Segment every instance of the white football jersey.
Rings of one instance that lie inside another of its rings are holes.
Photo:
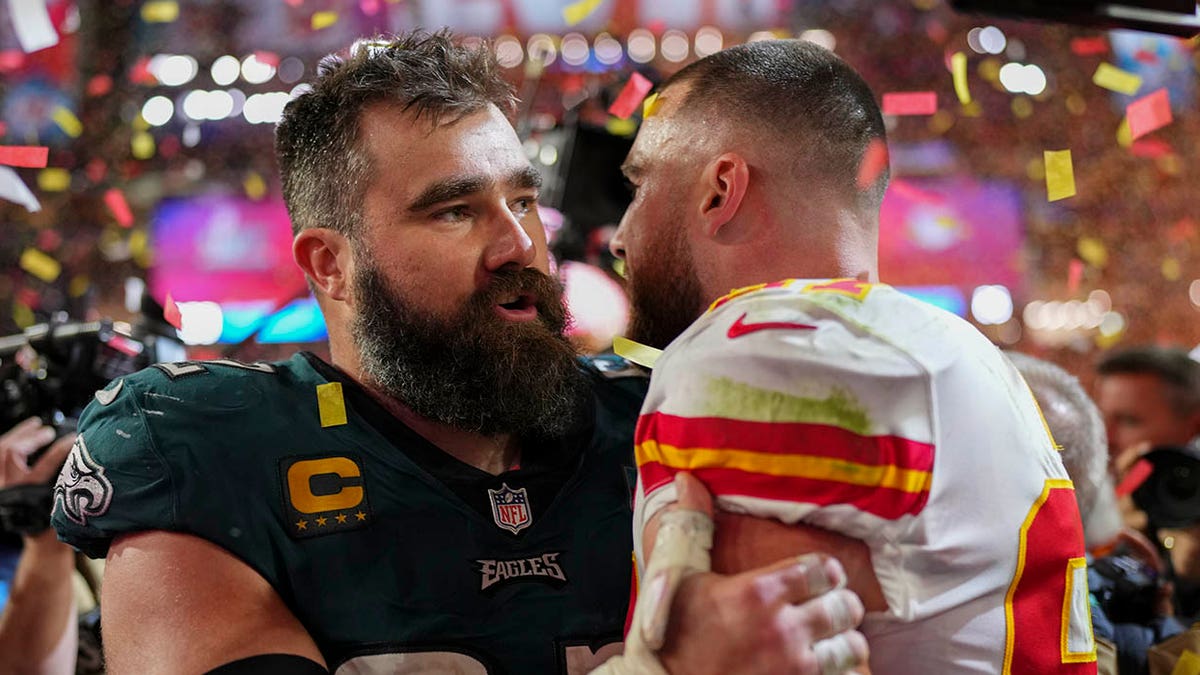
[[[639,481],[635,510],[635,544],[641,561],[642,528],[650,517],[674,498],[673,475],[688,469],[708,486],[722,509],[827,529],[865,541],[887,603],[886,611],[869,613],[862,628],[870,644],[873,673],[1096,673],[1081,524],[1070,481],[1029,388],[1001,352],[964,320],[885,286],[848,280],[790,280],[736,291],[720,300],[665,350],[656,364],[636,434]]]

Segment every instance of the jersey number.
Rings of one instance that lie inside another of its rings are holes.
[[[1088,602],[1086,562],[1082,555],[1082,527],[1072,485],[1069,480],[1047,480],[1040,496],[1029,512],[1021,528],[1017,569],[1006,596],[1006,644],[1003,674],[1012,675],[1055,672],[1096,673],[1096,651]]]

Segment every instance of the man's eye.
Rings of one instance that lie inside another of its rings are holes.
[[[528,212],[536,207],[537,199],[536,197],[524,197],[514,201],[510,207],[510,209],[515,216],[522,217],[528,214]]]
[[[469,208],[464,205],[460,205],[434,213],[433,219],[449,222],[454,222],[466,219],[469,215]]]

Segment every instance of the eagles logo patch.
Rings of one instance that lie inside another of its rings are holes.
[[[82,435],[78,435],[60,473],[54,489],[54,508],[60,509],[67,518],[82,526],[86,526],[88,518],[103,516],[109,509],[113,493],[113,485],[105,475],[105,469],[94,460],[87,449]]]

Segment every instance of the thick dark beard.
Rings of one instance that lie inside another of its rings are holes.
[[[389,287],[379,270],[368,263],[354,280],[358,306],[351,333],[360,353],[364,374],[371,384],[421,416],[461,430],[486,435],[510,433],[520,436],[563,436],[578,420],[587,380],[577,365],[575,349],[563,334],[569,322],[560,283],[533,269],[497,271],[488,287],[473,294],[458,313],[446,319],[424,310]],[[538,320],[520,323],[503,320],[494,309],[499,298],[512,293],[533,293],[537,299]]]
[[[699,317],[705,309],[705,298],[688,247],[681,236],[674,236],[661,251],[656,251],[647,258],[658,262],[652,268],[639,271],[630,268],[628,290],[630,296],[631,314],[628,332],[630,339],[658,349],[664,349]]]

